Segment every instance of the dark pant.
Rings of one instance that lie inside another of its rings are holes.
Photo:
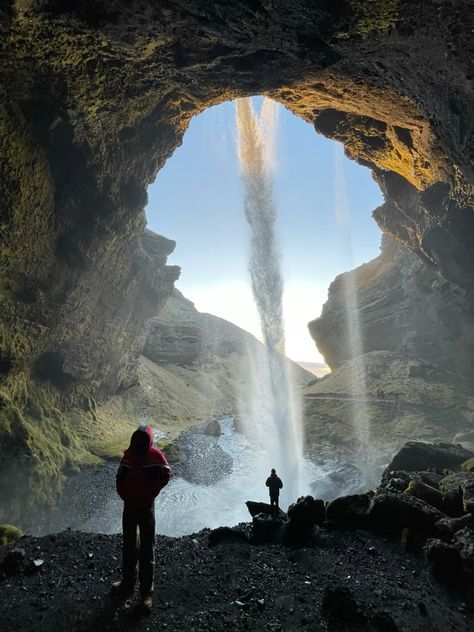
[[[123,584],[133,590],[136,583],[138,566],[139,588],[142,599],[153,592],[154,584],[154,560],[155,526],[154,505],[139,509],[124,507],[122,524],[123,528],[122,573]]]
[[[279,510],[279,495],[271,495],[270,498],[270,502],[272,513],[274,516],[278,516]]]

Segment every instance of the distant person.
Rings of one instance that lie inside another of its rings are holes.
[[[272,469],[270,475],[266,481],[266,486],[269,488],[270,502],[272,513],[273,516],[278,516],[279,510],[279,496],[280,490],[283,486],[282,480],[277,476],[275,469]]]
[[[152,427],[142,425],[132,434],[129,448],[125,451],[116,476],[116,490],[124,502],[123,517],[122,579],[112,584],[113,592],[127,598],[134,592],[138,569],[139,588],[142,607],[148,612],[152,606],[152,595],[154,587],[154,561],[155,527],[154,500],[170,479],[171,470],[165,457],[159,449],[152,447],[153,435]]]

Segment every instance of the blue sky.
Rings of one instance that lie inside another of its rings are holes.
[[[177,241],[176,249],[168,262],[182,266],[181,279],[175,284],[199,309],[225,318],[259,336],[259,324],[251,293],[247,268],[248,246],[248,229],[243,212],[243,187],[240,179],[236,145],[235,104],[228,102],[205,111],[192,120],[181,145],[167,162],[148,191],[149,199],[147,214],[149,228]],[[306,330],[306,323],[319,315],[330,283],[337,274],[378,256],[381,232],[371,217],[371,211],[382,202],[382,196],[369,171],[344,157],[342,163],[346,188],[352,249],[348,252],[346,228],[338,226],[335,210],[335,154],[342,151],[336,144],[315,133],[314,128],[279,105],[274,182],[274,195],[278,213],[277,227],[285,289],[284,307],[288,356],[295,360],[317,361],[322,360]]]

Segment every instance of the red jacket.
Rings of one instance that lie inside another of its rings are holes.
[[[118,470],[116,480],[116,489],[126,506],[138,509],[152,505],[154,500],[164,486],[169,482],[171,471],[165,456],[159,449],[152,447],[153,435],[152,428],[143,426],[133,433],[130,447],[125,451]]]

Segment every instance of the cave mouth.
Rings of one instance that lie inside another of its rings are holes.
[[[342,155],[340,144],[327,139],[305,121],[278,103],[274,154],[275,168],[273,192],[277,208],[277,228],[285,286],[284,306],[287,324],[288,355],[292,360],[320,364],[324,362],[307,330],[307,323],[318,316],[327,294],[327,289],[337,275],[379,255],[380,230],[369,213],[383,202],[380,190],[367,168]],[[181,278],[175,285],[199,310],[221,316],[260,337],[258,318],[252,299],[248,274],[248,231],[243,210],[243,192],[238,163],[236,140],[235,101],[228,101],[206,110],[193,118],[180,146],[168,160],[148,189],[147,219],[149,228],[175,240],[177,245],[172,261],[181,267]],[[343,227],[335,205],[341,206],[341,199],[346,205]],[[257,113],[262,106],[262,97],[256,95],[252,100]],[[335,169],[343,170],[343,177],[336,178]]]

